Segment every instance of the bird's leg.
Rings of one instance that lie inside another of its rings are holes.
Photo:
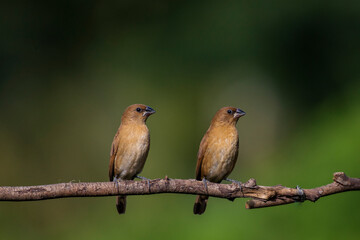
[[[208,192],[207,181],[205,177],[203,177],[202,181],[203,181],[207,194]]]
[[[113,183],[114,181],[116,186],[118,193],[119,191],[119,187],[118,183],[120,179],[121,178],[117,178],[117,176],[114,176],[113,179]]]
[[[225,180],[230,182],[235,183],[239,186],[241,192],[242,192],[242,188],[241,184],[243,184],[239,181],[227,178]]]
[[[148,185],[148,189],[150,193],[150,179],[148,179],[148,178],[137,175],[136,174],[136,178],[142,179],[143,180],[147,180]]]

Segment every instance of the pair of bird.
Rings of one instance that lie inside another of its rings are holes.
[[[239,143],[238,133],[235,125],[240,117],[245,115],[245,112],[239,109],[231,107],[222,107],[215,115],[212,120],[209,128],[205,134],[201,142],[197,157],[196,176],[196,180],[203,180],[206,187],[206,181],[219,183],[223,180],[234,181],[226,178],[233,169],[237,160]],[[135,104],[128,107],[123,114],[121,119],[121,123],[112,143],[110,154],[109,175],[110,181],[127,180],[132,180],[137,177],[145,179],[137,175],[142,171],[149,151],[150,143],[150,136],[149,131],[145,123],[148,117],[156,112],[155,110],[143,104]],[[194,214],[201,214],[205,211],[208,199],[208,196],[202,195],[198,195],[195,202],[193,210]],[[117,196],[116,207],[119,214],[125,213],[126,207],[126,195]]]

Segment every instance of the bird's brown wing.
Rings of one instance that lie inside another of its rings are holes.
[[[207,131],[202,140],[200,144],[200,145],[197,158],[198,158],[197,162],[196,171],[196,179],[198,180],[202,180],[201,171],[202,164],[203,160],[208,144],[208,132],[210,131]]]
[[[114,175],[114,163],[115,159],[119,144],[119,139],[118,134],[119,136],[119,130],[118,130],[114,137],[111,148],[110,153],[109,173],[109,177],[110,181],[113,181]]]

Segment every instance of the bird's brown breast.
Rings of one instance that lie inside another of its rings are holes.
[[[230,174],[234,167],[237,159],[238,151],[238,134],[235,126],[227,126],[225,127],[219,127],[210,129],[207,137],[207,141],[208,141],[206,150],[204,154],[201,170],[203,177],[210,181],[215,182],[220,182]]]
[[[144,124],[140,125],[136,124],[136,125],[127,124],[125,125],[121,125],[119,129],[117,150],[115,155],[114,164],[114,175],[122,179],[132,179],[141,172],[143,168],[148,154],[150,143],[150,137],[148,127]]]

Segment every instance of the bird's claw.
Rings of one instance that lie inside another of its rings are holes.
[[[208,189],[207,182],[206,178],[204,177],[202,181],[203,181],[207,194],[208,193]]]
[[[141,180],[146,180],[148,185],[148,190],[150,193],[150,179],[148,179],[148,178],[137,175],[136,178],[143,179]]]
[[[227,178],[224,180],[237,184],[239,186],[241,193],[242,191],[242,185],[241,187],[242,183],[242,182],[235,180]]]
[[[117,190],[119,193],[119,184],[120,178],[118,178],[115,176],[114,175],[113,181],[115,184]]]

